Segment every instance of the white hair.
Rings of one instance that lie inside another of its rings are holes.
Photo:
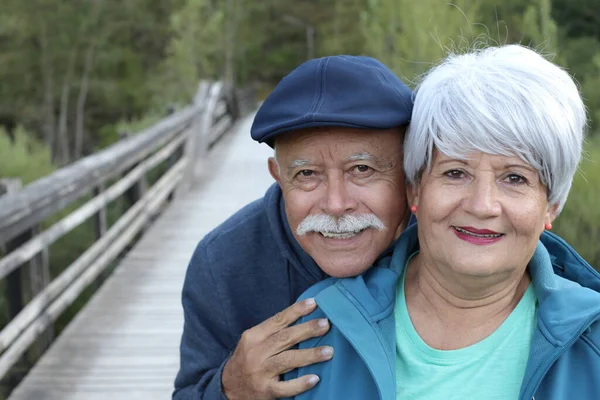
[[[451,55],[426,75],[415,91],[414,109],[404,144],[404,164],[407,180],[413,185],[418,182],[424,169],[430,170],[434,148],[449,157],[465,159],[468,153],[476,152],[519,157],[538,171],[542,182],[547,187],[549,204],[558,206],[559,213],[566,200],[581,157],[583,140],[587,122],[585,109],[578,88],[569,74],[531,49],[518,45],[508,45],[478,50],[462,55]]]

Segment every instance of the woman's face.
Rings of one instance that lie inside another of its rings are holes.
[[[519,158],[481,153],[470,154],[467,160],[452,159],[434,150],[431,171],[425,171],[419,184],[407,190],[411,204],[418,205],[417,217],[419,224],[419,237],[422,254],[439,268],[468,276],[484,277],[509,274],[524,270],[533,254],[539,238],[547,223],[554,219],[557,207],[548,205],[547,189],[541,182],[537,171]]]

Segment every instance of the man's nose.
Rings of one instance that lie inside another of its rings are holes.
[[[469,186],[466,198],[464,199],[463,206],[465,211],[481,219],[485,219],[499,216],[502,212],[502,208],[499,197],[498,188],[495,179],[492,177],[479,177],[472,182]]]
[[[349,182],[346,182],[342,173],[332,173],[327,178],[327,184],[325,196],[323,204],[323,211],[328,214],[334,216],[339,217],[345,214],[356,210],[358,205],[357,201],[354,198],[349,192],[348,187]]]

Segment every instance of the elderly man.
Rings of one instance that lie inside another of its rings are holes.
[[[275,148],[275,156],[268,160],[268,168],[276,182],[263,197],[245,207],[204,238],[198,246],[189,265],[183,291],[185,322],[181,345],[181,367],[175,382],[174,399],[268,399],[293,396],[306,391],[318,383],[314,376],[302,376],[290,381],[280,381],[281,374],[299,367],[329,360],[334,350],[326,346],[304,351],[292,348],[301,341],[325,334],[330,327],[327,319],[292,325],[297,319],[313,311],[316,305],[312,299],[291,305],[307,288],[329,276],[346,277],[362,273],[384,254],[402,229],[407,213],[402,158],[403,135],[412,111],[412,92],[391,71],[378,61],[367,57],[334,56],[306,62],[282,80],[257,113],[252,129],[252,137]]]

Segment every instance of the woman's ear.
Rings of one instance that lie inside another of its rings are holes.
[[[559,206],[558,204],[553,204],[548,206],[548,210],[546,216],[546,223],[550,223],[550,224],[554,221],[558,214],[558,210]]]
[[[419,188],[417,183],[408,183],[406,186],[407,199],[409,207],[413,206],[418,206],[419,198]]]

